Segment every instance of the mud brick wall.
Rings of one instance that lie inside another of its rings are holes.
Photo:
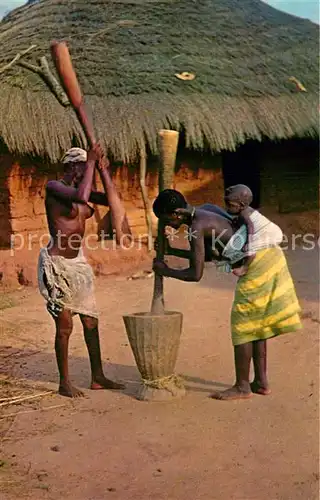
[[[318,210],[319,206],[319,146],[316,140],[301,139],[297,140],[284,141],[280,144],[269,142],[261,143],[260,162],[261,196],[261,205],[264,207],[273,208],[274,212],[281,214],[291,214],[313,210]]]
[[[285,141],[279,144],[268,142],[262,143],[257,166],[260,170],[261,184],[261,209],[270,208],[276,213],[302,212],[318,208],[319,188],[318,145],[317,141],[303,140],[299,141]],[[49,179],[57,179],[62,175],[61,166],[52,165],[40,159],[22,158],[14,158],[9,154],[0,154],[0,248],[10,247],[10,236],[20,234],[27,242],[27,238],[36,243],[44,235],[48,233],[44,202],[45,186]],[[223,206],[223,193],[222,156],[183,150],[178,153],[176,165],[175,188],[181,191],[190,203],[196,205],[208,202]],[[112,169],[112,177],[125,206],[131,228],[135,236],[146,235],[147,231],[143,204],[139,184],[139,170],[137,166],[122,166]],[[87,235],[98,235],[102,230],[109,233],[108,218],[108,208],[95,206],[95,215],[87,222]],[[158,192],[157,160],[149,157],[146,181],[150,203],[152,203]],[[103,190],[98,177],[97,188]],[[153,218],[155,229],[157,219]],[[47,242],[42,238],[41,245]]]
[[[27,241],[29,237],[40,238],[47,226],[44,204],[44,193],[46,181],[57,178],[57,168],[39,160],[26,158],[14,158],[10,155],[6,155],[5,157],[1,156],[6,172],[6,178],[1,180],[0,189],[4,186],[6,190],[7,197],[6,204],[6,220],[2,225],[6,225],[0,231],[0,241],[2,247],[7,247],[10,243],[10,237],[19,234]]]
[[[10,162],[7,155],[2,155],[0,158],[0,248],[6,245],[11,233],[10,208],[9,203],[10,195],[9,197],[8,177],[10,170],[11,163]]]
[[[0,247],[5,248],[10,246],[10,238],[14,237],[18,245],[20,237],[27,245],[45,244],[48,236],[48,230],[44,204],[45,186],[49,179],[56,179],[62,176],[61,167],[49,164],[39,160],[27,158],[14,159],[11,155],[1,155],[0,169],[1,173],[0,182]],[[221,158],[190,153],[178,158],[175,179],[175,188],[182,191],[190,203],[199,204],[206,202],[223,204],[223,181],[221,167]],[[137,167],[122,166],[112,170],[113,180],[123,201],[133,233],[136,237],[147,233],[143,201],[141,195],[139,184],[139,173]],[[96,235],[102,231],[108,232],[108,207],[95,206],[95,215],[87,222],[86,235]],[[146,183],[151,204],[158,193],[158,177],[156,160],[150,160]],[[100,181],[97,175],[97,188],[103,190]]]

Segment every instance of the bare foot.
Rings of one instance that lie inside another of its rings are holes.
[[[64,384],[60,384],[59,389],[59,391],[58,391],[60,395],[72,398],[75,398],[84,397],[84,393],[82,391],[71,385],[71,383],[62,383]]]
[[[90,388],[93,390],[101,390],[105,389],[110,390],[121,390],[125,388],[126,387],[122,384],[117,383],[112,381],[108,379],[103,375],[101,376],[95,377],[92,382]]]
[[[254,381],[250,384],[251,388],[251,391],[256,394],[263,395],[270,395],[271,393],[271,391],[268,386],[264,387],[259,383],[255,381]]]
[[[224,391],[218,391],[209,396],[211,397],[209,398],[220,400],[224,400],[226,401],[231,400],[244,399],[248,399],[252,397],[252,393],[251,391],[249,392],[241,390],[238,386],[234,386]]]

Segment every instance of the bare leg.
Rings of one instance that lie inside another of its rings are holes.
[[[253,356],[254,370],[255,376],[253,381],[251,384],[251,388],[252,392],[262,395],[268,395],[272,392],[270,391],[268,382],[267,377],[267,341],[265,340],[253,341]]]
[[[226,390],[221,392],[217,392],[213,393],[210,397],[214,399],[224,400],[245,399],[249,399],[252,395],[249,380],[251,357],[252,359],[252,342],[234,347],[235,368],[236,374],[236,381],[234,386]]]
[[[117,390],[124,389],[124,386],[108,379],[104,375],[102,366],[100,346],[98,327],[98,320],[92,317],[80,315],[80,318],[83,326],[85,339],[89,355],[92,375],[91,389],[95,390],[102,389],[112,389]]]
[[[72,332],[73,324],[71,312],[68,310],[63,310],[55,320],[56,326],[55,348],[57,361],[60,377],[59,392],[61,395],[74,398],[84,396],[83,392],[72,385],[69,378],[68,361],[68,352],[69,338]]]

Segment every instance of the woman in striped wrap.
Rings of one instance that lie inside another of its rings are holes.
[[[267,377],[267,339],[289,332],[293,332],[302,328],[299,315],[300,307],[296,294],[295,289],[282,248],[276,247],[258,250],[245,275],[240,277],[237,284],[231,315],[231,328],[235,359],[236,383],[232,388],[225,391],[212,394],[212,398],[225,400],[249,398],[254,393],[265,395],[271,394]],[[255,376],[253,382],[249,384],[249,376],[251,359],[253,359]]]
[[[183,224],[188,224],[192,236],[189,251],[172,248],[167,244],[166,253],[189,259],[191,267],[181,270],[169,268],[164,262],[154,261],[153,269],[160,275],[186,281],[198,281],[202,278],[205,258],[205,242],[214,232],[216,245],[214,250],[220,255],[211,254],[213,259],[225,260],[239,278],[237,283],[231,315],[232,342],[234,347],[236,379],[234,386],[225,391],[212,394],[212,398],[222,400],[245,399],[250,398],[253,393],[264,395],[271,394],[267,377],[267,340],[284,333],[298,330],[302,327],[299,316],[300,308],[293,283],[283,251],[279,246],[283,238],[282,230],[257,211],[250,208],[252,193],[246,186],[235,186],[236,190],[225,199],[229,213],[235,216],[241,213],[239,230],[235,221],[235,226],[216,209],[208,211],[188,206],[182,194],[173,190],[162,191],[154,202],[153,210],[156,216],[162,220],[164,224],[177,229]],[[255,375],[252,384],[249,380],[251,359],[253,360]]]
[[[243,223],[247,228],[248,239],[245,248],[245,258],[240,266],[235,267],[232,272],[240,278],[237,283],[231,315],[232,342],[234,347],[236,379],[235,385],[226,391],[213,393],[212,398],[222,400],[245,399],[250,398],[253,393],[264,395],[270,394],[270,390],[267,375],[267,339],[289,332],[293,332],[302,328],[299,314],[301,309],[297,297],[293,281],[283,251],[279,246],[283,237],[281,229],[257,211],[251,208],[252,194],[248,186],[238,185],[227,189],[225,200],[228,212],[235,216],[239,215],[236,225],[243,228]],[[254,381],[249,384],[249,378],[251,359],[254,365]]]

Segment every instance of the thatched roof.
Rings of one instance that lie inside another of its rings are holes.
[[[124,160],[133,159],[146,142],[155,153],[158,128],[184,129],[187,147],[202,148],[207,144],[214,150],[232,149],[249,138],[281,139],[295,136],[318,135],[318,25],[281,12],[258,0],[41,0],[11,12],[0,25],[0,68],[33,43],[38,46],[24,59],[35,65],[39,57],[45,55],[51,66],[49,43],[53,38],[67,41],[88,105],[92,109],[98,135],[115,157]],[[82,137],[73,110],[61,106],[39,77],[28,70],[15,65],[0,75],[0,135],[11,151],[22,153],[48,154],[52,160],[58,159],[74,135]],[[195,80],[185,81],[174,76],[183,72],[195,73]],[[308,92],[299,91],[289,77],[296,77]]]

